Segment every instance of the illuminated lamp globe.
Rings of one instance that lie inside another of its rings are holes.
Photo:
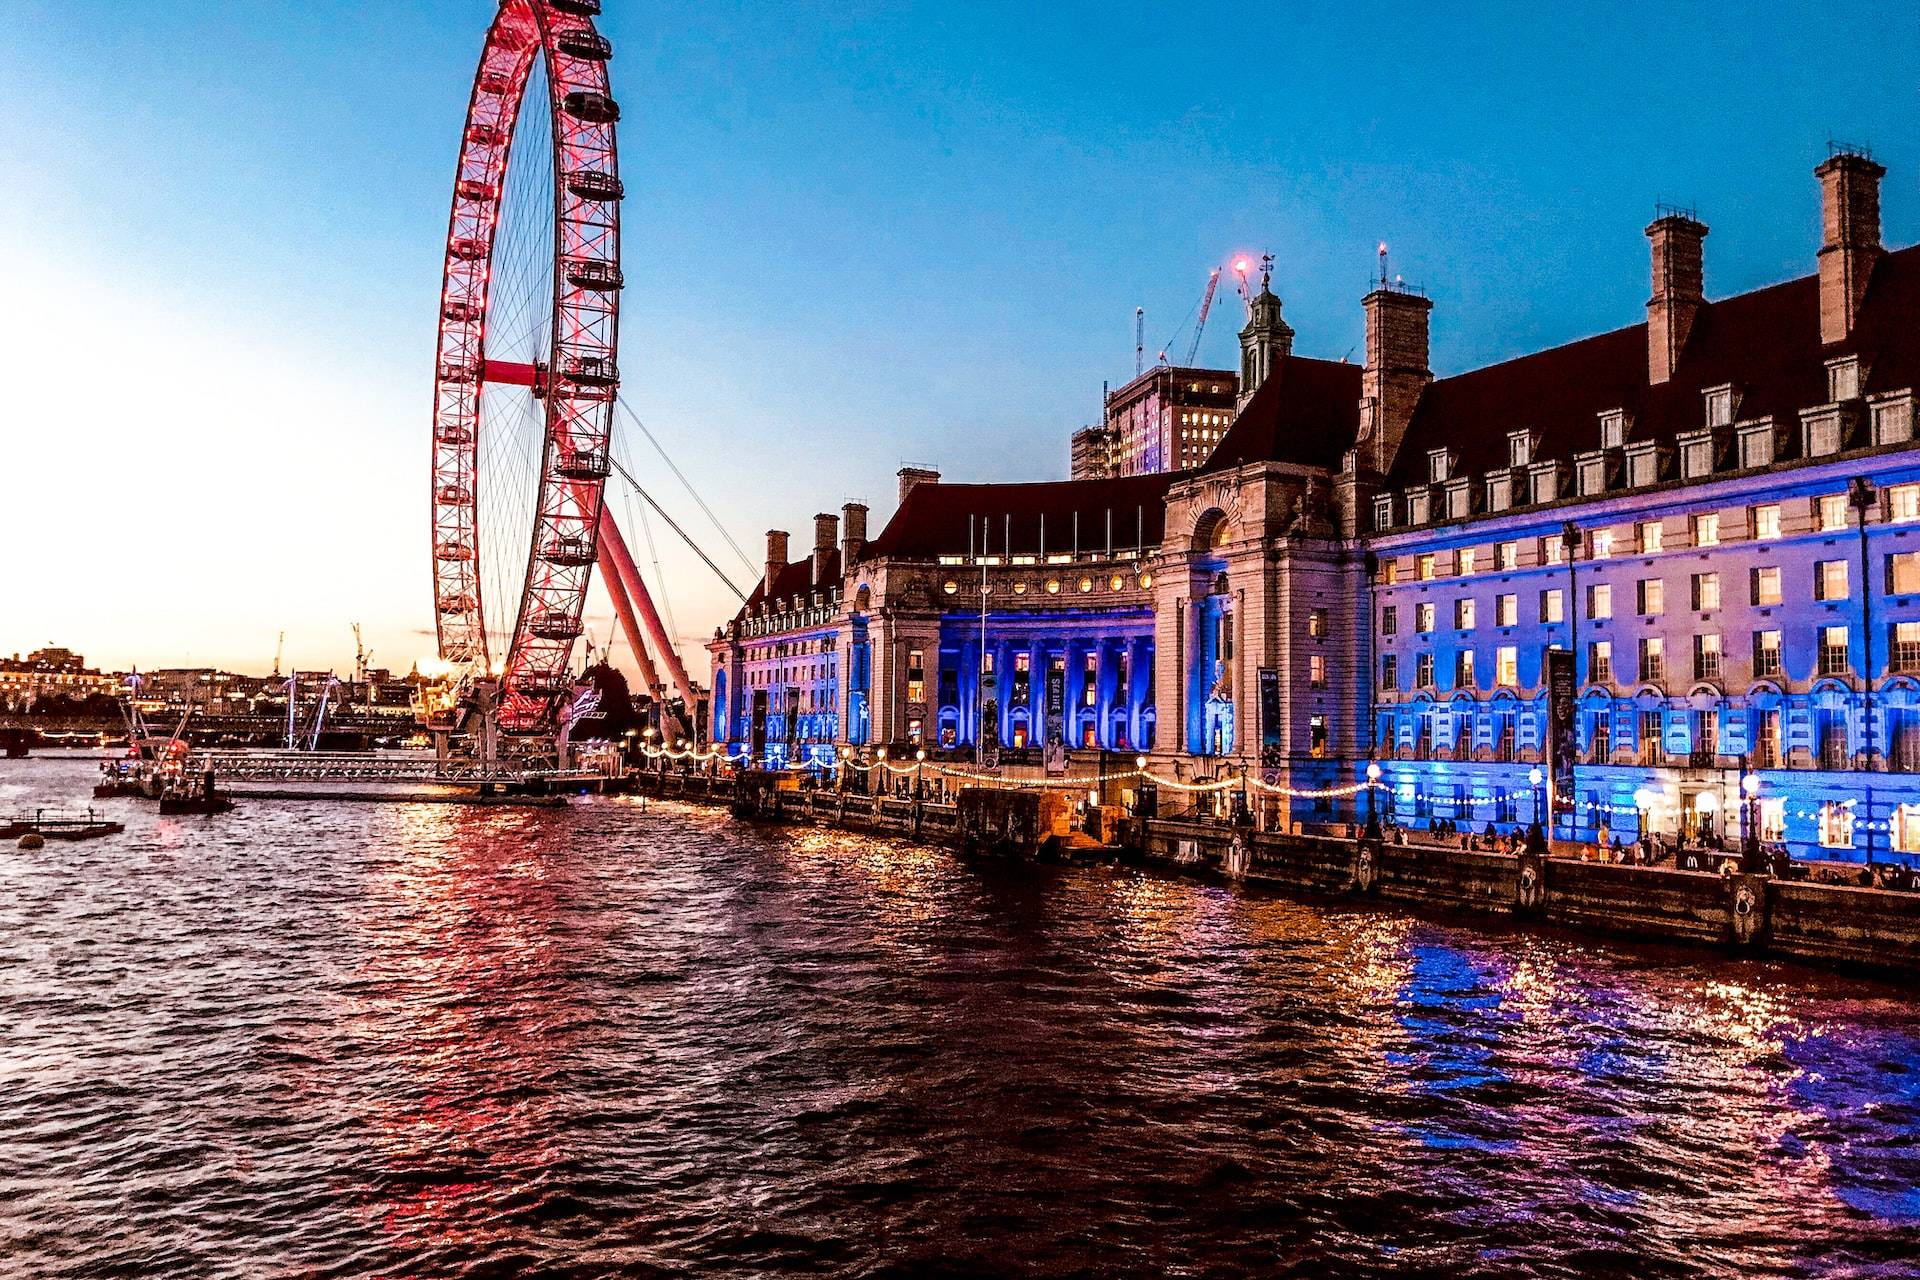
[[[1148,764],[1148,757],[1143,754],[1137,756],[1135,761],[1137,770],[1144,772],[1147,768]]]
[[[1544,779],[1544,775],[1542,769],[1537,766],[1531,768],[1528,775],[1530,783],[1533,787],[1538,788],[1542,783]]]
[[[1657,793],[1647,788],[1640,788],[1634,794],[1634,800],[1637,808],[1641,810],[1651,810],[1658,799]]]
[[[1749,797],[1757,795],[1761,785],[1761,780],[1757,774],[1749,773],[1741,779],[1741,789]]]
[[[1718,795],[1710,791],[1703,791],[1695,798],[1695,808],[1702,813],[1712,813],[1717,809],[1719,801]]]
[[[1382,770],[1380,766],[1377,762],[1370,762],[1367,767],[1366,772],[1367,779],[1371,783],[1377,783],[1382,775]]]

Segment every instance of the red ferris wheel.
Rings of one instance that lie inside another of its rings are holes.
[[[432,456],[433,574],[439,656],[463,682],[497,680],[499,723],[510,731],[535,732],[551,724],[557,702],[571,688],[570,670],[596,562],[649,685],[661,691],[639,637],[635,607],[691,709],[692,692],[604,504],[619,382],[620,200],[615,134],[620,112],[609,86],[610,43],[594,26],[601,0],[502,0],[481,54],[463,131],[447,238],[435,371]]]

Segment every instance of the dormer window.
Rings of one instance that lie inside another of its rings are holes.
[[[1680,436],[1679,443],[1682,478],[1691,480],[1708,476],[1713,471],[1716,439],[1710,430]]]
[[[1425,489],[1409,490],[1406,499],[1407,520],[1410,525],[1417,525],[1426,523],[1429,517],[1429,493]]]
[[[1450,481],[1445,487],[1445,496],[1447,517],[1451,519],[1463,519],[1470,514],[1471,481],[1467,477]]]
[[[1771,420],[1741,429],[1738,434],[1739,466],[1745,470],[1770,466],[1775,460],[1775,431]]]
[[[1529,471],[1530,495],[1531,501],[1536,504],[1555,502],[1559,498],[1560,472],[1558,463],[1547,462],[1534,464]]]
[[[1913,398],[1911,392],[1904,391],[1895,395],[1876,397],[1871,404],[1872,443],[1879,445],[1905,442],[1913,437]]]
[[[1513,484],[1512,477],[1509,473],[1501,472],[1490,475],[1486,482],[1486,509],[1490,512],[1498,512],[1508,510],[1513,504]]]
[[[1509,432],[1507,437],[1508,443],[1509,465],[1513,467],[1522,467],[1531,463],[1533,450],[1533,432],[1525,430]]]
[[[1601,448],[1606,450],[1624,447],[1627,428],[1627,415],[1623,409],[1613,409],[1600,413],[1599,418],[1600,422]]]
[[[1578,493],[1582,496],[1594,496],[1605,492],[1607,464],[1603,453],[1583,454],[1576,459],[1576,483]]]
[[[1452,468],[1452,450],[1445,448],[1429,450],[1429,478],[1431,482],[1437,483],[1445,480],[1450,476]]]
[[[1375,497],[1374,502],[1374,521],[1376,529],[1384,530],[1392,527],[1393,519],[1393,497],[1389,494],[1383,494]]]
[[[1729,384],[1703,389],[1705,424],[1709,428],[1731,425],[1737,409],[1733,385]]]
[[[1840,451],[1843,443],[1842,409],[1835,404],[1801,412],[1804,455],[1809,458],[1826,456]]]
[[[1858,358],[1854,356],[1846,356],[1827,361],[1829,401],[1836,403],[1856,399],[1861,395],[1861,376]]]
[[[1627,482],[1630,487],[1642,487],[1658,483],[1660,456],[1658,446],[1651,442],[1641,442],[1627,452]]]

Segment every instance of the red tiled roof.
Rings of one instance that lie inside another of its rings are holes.
[[[1739,393],[1739,419],[1776,415],[1781,424],[1792,425],[1798,410],[1827,401],[1824,359],[1838,351],[1857,351],[1868,368],[1867,392],[1913,385],[1920,370],[1920,245],[1887,254],[1875,267],[1854,338],[1830,351],[1820,345],[1818,279],[1811,275],[1709,303],[1701,309],[1671,380],[1656,387],[1647,383],[1646,325],[1638,324],[1433,382],[1423,394],[1386,483],[1393,489],[1425,484],[1430,450],[1448,446],[1456,455],[1454,474],[1478,476],[1507,466],[1507,433],[1525,428],[1535,432],[1534,460],[1564,460],[1599,447],[1599,413],[1622,407],[1632,416],[1627,441],[1672,440],[1704,425],[1703,390],[1731,382]]]
[[[1107,543],[1108,516],[1111,512],[1113,546],[1129,548],[1141,540],[1157,545],[1163,533],[1167,489],[1187,472],[1172,472],[1110,479],[992,484],[919,483],[880,533],[868,544],[863,558],[886,556],[922,558],[965,553],[980,540],[978,533],[983,517],[989,529],[987,554],[1004,554],[1010,528],[1013,554],[1039,554],[1043,520],[1046,552],[1068,552],[1073,546],[1076,513],[1079,549],[1103,548]]]
[[[1255,392],[1200,470],[1211,473],[1258,461],[1278,461],[1338,470],[1343,453],[1352,447],[1357,434],[1362,372],[1361,366],[1289,354]]]

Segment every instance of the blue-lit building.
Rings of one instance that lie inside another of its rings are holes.
[[[1643,323],[1439,379],[1429,369],[1430,299],[1384,278],[1366,297],[1363,363],[1300,356],[1267,286],[1249,303],[1236,414],[1215,448],[1193,468],[1103,481],[959,486],[908,470],[894,517],[870,544],[857,507],[837,549],[826,516],[812,562],[787,566],[782,534],[762,588],[715,641],[715,735],[792,751],[878,747],[966,752],[980,739],[1018,754],[1055,740],[1073,751],[1149,751],[1162,774],[1189,779],[1244,771],[1296,794],[1263,803],[1268,822],[1355,821],[1366,803],[1342,793],[1378,764],[1395,817],[1410,824],[1517,827],[1551,805],[1558,837],[1739,831],[1744,815],[1799,856],[1906,857],[1920,851],[1920,449],[1914,440],[1914,388],[1920,381],[1920,248],[1886,249],[1879,234],[1880,165],[1844,150],[1819,165],[1820,236],[1808,275],[1730,298],[1706,296],[1705,227],[1691,212],[1663,211],[1648,228],[1653,288]],[[1549,760],[1545,654],[1571,653],[1570,747]]]

